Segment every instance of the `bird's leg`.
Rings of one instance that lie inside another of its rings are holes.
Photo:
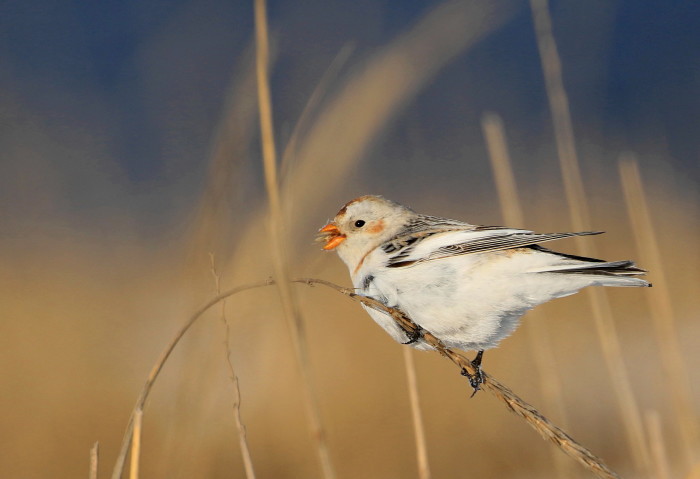
[[[484,382],[481,366],[484,350],[478,350],[477,354],[472,362],[476,369],[477,383],[477,387]]]
[[[480,385],[483,384],[484,380],[481,368],[481,366],[484,350],[479,350],[474,358],[471,362],[474,367],[475,367],[476,371],[475,375],[470,374],[464,367],[461,372],[463,376],[467,377],[469,381],[471,386],[474,390],[471,397],[473,397],[480,388]]]

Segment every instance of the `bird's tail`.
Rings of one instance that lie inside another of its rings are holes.
[[[603,262],[580,262],[559,266],[552,267],[538,271],[545,273],[568,274],[575,274],[595,277],[595,283],[604,286],[637,287],[652,287],[650,283],[634,276],[644,275],[646,271],[637,267],[633,261],[625,260],[626,261]]]

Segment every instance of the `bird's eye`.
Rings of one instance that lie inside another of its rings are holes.
[[[355,227],[360,228],[365,225],[365,221],[363,220],[357,220],[354,224]]]

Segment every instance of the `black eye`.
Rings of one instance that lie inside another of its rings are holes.
[[[363,220],[357,220],[354,224],[355,227],[360,228],[365,225],[365,221]]]

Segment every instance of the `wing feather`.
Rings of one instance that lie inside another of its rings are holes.
[[[424,261],[436,260],[459,255],[488,252],[522,247],[569,237],[601,234],[603,232],[576,232],[574,233],[520,233],[489,237],[468,242],[445,246],[437,249],[427,257]]]
[[[602,234],[598,231],[555,233],[535,233],[531,231],[499,227],[485,227],[463,224],[459,226],[452,224],[450,230],[448,225],[443,223],[441,229],[425,229],[420,233],[409,236],[413,238],[420,236],[417,240],[407,241],[405,236],[395,241],[405,246],[392,250],[395,254],[390,257],[387,263],[387,267],[404,267],[428,261],[433,261],[463,255],[490,252],[534,245],[541,243],[570,237]]]

